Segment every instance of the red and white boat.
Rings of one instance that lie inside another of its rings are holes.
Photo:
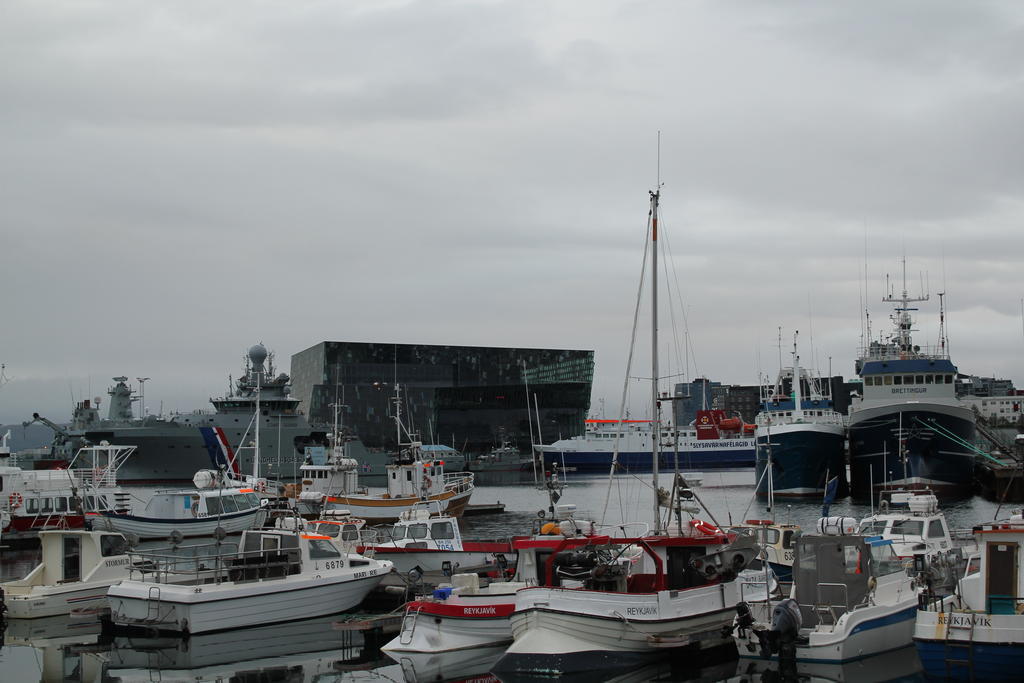
[[[539,531],[546,532],[512,539],[511,552],[516,556],[515,573],[509,581],[493,581],[483,586],[477,573],[458,573],[452,576],[452,585],[435,589],[432,595],[421,597],[407,604],[400,634],[381,649],[394,656],[410,653],[436,653],[509,644],[512,640],[511,616],[515,606],[515,592],[526,587],[545,584],[545,560],[581,547],[608,542],[608,537],[593,535],[593,524],[569,519],[562,522],[548,522]]]
[[[128,512],[128,495],[117,484],[115,475],[118,465],[135,450],[135,446],[119,446],[103,444],[80,449],[67,469],[39,470],[26,470],[8,465],[0,466],[0,479],[3,483],[0,509],[9,516],[9,522],[1,531],[5,540],[19,540],[33,537],[41,530],[76,529],[84,528],[87,513],[103,511]]]
[[[731,537],[714,525],[695,518],[684,525],[681,512],[697,512],[686,500],[699,500],[682,477],[677,477],[671,494],[660,496],[658,473],[664,440],[661,431],[658,353],[658,307],[657,302],[659,189],[651,191],[648,230],[652,303],[651,324],[651,402],[652,428],[649,454],[652,473],[653,532],[631,539],[618,539],[608,548],[640,548],[635,565],[625,572],[614,556],[596,547],[570,554],[567,562],[554,571],[559,552],[545,559],[545,584],[517,590],[511,622],[514,641],[491,671],[497,674],[556,675],[634,667],[667,647],[724,645],[728,642],[721,632],[733,622],[732,608],[740,599],[745,582],[735,580],[755,555],[758,547],[751,536]],[[675,520],[670,526],[662,519],[663,506]],[[626,367],[626,378],[631,376],[631,367]]]

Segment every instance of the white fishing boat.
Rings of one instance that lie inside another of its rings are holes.
[[[267,520],[266,499],[261,499],[252,488],[243,488],[222,482],[220,473],[202,469],[194,478],[195,489],[158,490],[148,500],[144,510],[138,514],[105,510],[87,514],[92,526],[128,534],[134,534],[143,539],[166,538],[174,532],[180,533],[182,537],[211,537],[218,527],[231,534],[262,526]]]
[[[510,541],[473,541],[463,540],[457,519],[441,513],[439,502],[429,501],[417,505],[401,513],[399,520],[392,525],[374,530],[373,539],[359,548],[360,552],[371,550],[374,557],[391,560],[398,572],[405,574],[415,568],[422,572],[441,571],[447,569],[449,574],[470,571],[490,571],[498,566],[496,555],[504,555],[504,561],[510,563],[515,560]]]
[[[649,231],[650,242],[652,383],[651,388],[652,437],[649,443],[653,498],[653,530],[649,533],[615,541],[640,550],[630,571],[622,571],[613,554],[605,557],[595,548],[579,549],[557,573],[553,572],[556,553],[546,560],[545,585],[525,587],[515,592],[515,609],[511,618],[514,641],[493,670],[500,674],[567,674],[637,666],[668,647],[693,646],[698,648],[723,644],[722,628],[732,621],[731,608],[741,594],[741,583],[734,580],[756,553],[756,544],[746,535],[730,546],[732,540],[717,525],[696,519],[683,524],[682,511],[700,510],[680,501],[682,491],[692,499],[696,496],[680,475],[675,480],[672,495],[659,496],[658,470],[662,452],[658,352],[658,226],[660,190],[650,192]],[[662,506],[668,508],[676,523],[667,526],[662,518]]]
[[[268,529],[243,531],[237,553],[211,555],[202,565],[158,553],[132,553],[133,559],[153,569],[133,569],[131,577],[110,589],[111,620],[115,625],[186,634],[202,633],[281,622],[342,612],[357,606],[391,569],[391,562],[368,558],[346,551],[344,545],[327,536],[309,534],[299,530]]]
[[[1019,680],[1024,662],[1024,560],[1020,553],[1024,542],[1024,521],[1019,512],[1010,519],[976,525],[973,530],[981,550],[979,570],[970,572],[959,581],[955,594],[945,598],[926,599],[921,610],[917,611],[913,637],[921,663],[928,677],[958,680]]]
[[[735,637],[740,657],[782,659],[800,662],[842,663],[906,647],[911,637],[918,598],[913,579],[907,573],[905,563],[893,552],[892,541],[856,534],[857,523],[855,519],[830,517],[818,521],[818,535],[804,535],[797,539],[792,591],[788,599],[769,601],[748,601],[738,605]]]
[[[894,550],[900,558],[912,558],[916,555],[951,550],[955,545],[945,516],[939,511],[937,497],[929,491],[900,490],[896,491],[883,491],[878,512],[862,519],[859,528],[859,533],[868,536],[877,536],[892,541]]]
[[[76,530],[40,531],[41,562],[24,578],[0,584],[0,597],[10,618],[36,618],[67,614],[85,608],[105,608],[107,604],[107,591],[110,586],[128,577],[129,562],[125,537],[118,533]]]
[[[320,477],[326,486],[318,489],[313,478],[308,488],[321,492],[325,508],[338,507],[349,510],[354,516],[364,519],[370,524],[394,523],[401,515],[423,501],[436,502],[445,515],[455,518],[461,517],[474,489],[474,475],[469,472],[446,473],[443,460],[434,458],[422,449],[422,442],[401,422],[401,408],[400,389],[396,386],[394,405],[398,443],[401,449],[395,464],[386,465],[387,488],[386,492],[373,492],[358,486],[358,463],[341,455],[340,464],[332,463]]]

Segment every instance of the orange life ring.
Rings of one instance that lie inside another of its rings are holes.
[[[24,502],[23,496],[19,492],[15,492],[9,495],[9,505],[12,510],[16,509],[21,506]]]
[[[713,525],[703,520],[697,519],[690,521],[690,526],[694,529],[706,535],[712,536],[717,535],[721,532],[719,529]]]

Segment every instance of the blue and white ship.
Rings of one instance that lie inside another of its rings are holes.
[[[906,290],[904,272],[904,287],[901,297],[890,295],[882,300],[896,304],[892,318],[895,328],[887,339],[870,342],[857,362],[857,372],[863,379],[863,396],[854,399],[849,413],[849,439],[851,483],[855,495],[865,497],[881,487],[928,488],[941,495],[967,495],[971,491],[975,453],[975,415],[957,399],[954,390],[957,369],[950,360],[941,323],[939,346],[929,348],[913,344],[911,334],[913,330],[912,303],[926,301],[928,297],[910,298]]]
[[[755,418],[757,447],[755,474],[758,496],[767,496],[770,488],[776,496],[789,497],[822,496],[828,479],[838,477],[837,497],[846,497],[849,493],[844,457],[845,428],[843,416],[834,409],[831,399],[822,391],[821,382],[801,367],[794,340],[793,366],[781,369],[775,384],[763,387],[761,410]]]
[[[723,410],[699,410],[692,426],[676,428],[663,423],[659,432],[662,440],[662,448],[659,455],[659,469],[673,469],[676,464],[685,469],[723,469],[752,467],[755,455],[754,425],[746,424],[738,417],[727,418]],[[554,465],[577,471],[608,471],[615,457],[619,469],[637,472],[652,471],[652,423],[648,420],[617,420],[587,419],[585,435],[559,440],[549,445],[539,446],[546,468]]]

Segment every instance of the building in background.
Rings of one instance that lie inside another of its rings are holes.
[[[395,448],[396,432],[392,408],[395,382],[401,386],[404,419],[425,443],[447,444],[469,452],[483,452],[507,439],[526,453],[530,450],[530,424],[528,420],[525,376],[531,396],[536,395],[542,433],[540,443],[583,433],[585,419],[589,410],[595,353],[590,350],[541,349],[324,341],[291,356],[292,392],[306,408],[311,421],[328,425],[333,419],[332,403],[344,404],[343,421],[368,447]],[[536,433],[537,416],[533,416],[533,428]]]

